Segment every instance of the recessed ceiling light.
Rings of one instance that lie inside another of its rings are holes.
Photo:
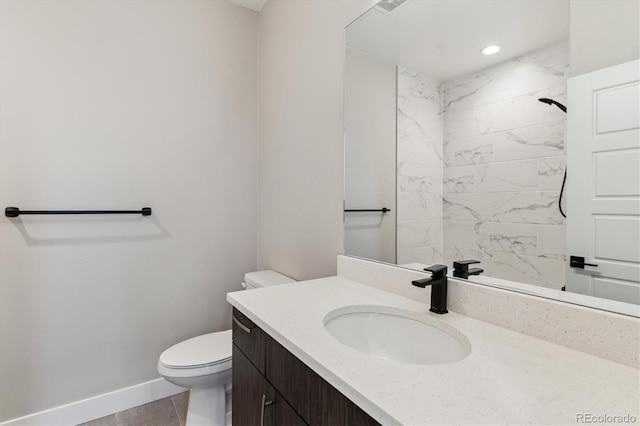
[[[492,46],[488,46],[481,50],[484,55],[491,55],[496,53],[500,50],[500,46],[496,45],[490,45]]]

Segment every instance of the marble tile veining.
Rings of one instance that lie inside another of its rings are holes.
[[[552,123],[537,124],[502,132],[496,132],[493,136],[493,161],[500,161],[544,157],[556,156],[564,154],[564,121],[550,122]]]
[[[485,273],[504,278],[511,278],[538,285],[557,288],[564,284],[563,263],[564,259],[563,220],[557,207],[565,164],[565,128],[566,114],[556,107],[539,102],[538,98],[550,98],[566,104],[566,72],[568,68],[568,43],[563,41],[461,78],[443,83],[444,161],[443,181],[444,257],[447,262],[472,257],[483,262]]]
[[[565,114],[557,108],[539,102],[538,98],[547,97],[566,103],[566,72],[568,68],[568,41],[563,41],[474,73],[439,84],[423,74],[400,68],[398,74],[398,259],[422,261],[433,258],[436,248],[446,262],[467,258],[482,260],[485,271],[508,277],[521,276],[526,282],[553,288],[565,284],[561,268],[564,257],[564,246],[559,240],[565,222],[556,208],[565,165]],[[440,207],[434,195],[441,197],[442,215],[438,216],[433,209]],[[442,233],[438,234],[431,229],[441,218]],[[418,226],[419,220],[430,224],[428,232]],[[417,259],[420,250],[425,257]]]
[[[479,107],[474,110],[474,124],[473,131],[474,135],[478,135],[525,127],[537,124],[537,103],[529,96],[523,96],[515,98],[509,99]]]
[[[442,143],[435,134],[428,137],[408,136],[404,136],[398,134],[397,160],[402,163],[409,163],[420,164],[435,167],[442,167],[443,162]]]
[[[398,195],[398,216],[397,214],[398,221],[407,220],[433,220],[442,218],[442,199],[441,195],[429,193],[409,192],[400,192]]]
[[[476,225],[475,230],[475,237],[476,243],[480,249],[488,253],[508,253],[535,256],[537,255],[537,232],[536,225],[513,223],[504,223],[487,222]]]
[[[458,166],[487,163],[492,162],[493,156],[493,150],[492,135],[483,135],[474,137],[457,139],[450,141],[444,145],[444,162],[445,166]]]
[[[425,75],[398,66],[397,123],[397,245],[396,260],[401,263],[442,261],[442,211],[443,149],[442,106],[441,84]]]
[[[447,220],[444,220],[443,226],[444,230],[443,229],[444,246],[451,246],[469,248],[475,248],[475,235],[477,226],[483,222]]]
[[[466,109],[525,95],[540,90],[564,85],[566,81],[566,72],[568,68],[568,41],[564,41],[539,50],[532,52],[464,77],[443,83],[444,104],[444,111]]]
[[[537,163],[535,160],[522,161],[486,164],[478,167],[475,176],[475,184],[473,188],[473,192],[496,192],[519,191],[531,191],[537,189],[537,180],[538,176]]]
[[[548,157],[539,159],[537,163],[538,171],[537,189],[543,191],[557,191],[561,188],[566,164],[566,156],[559,156],[557,157]]]
[[[450,193],[444,195],[443,206],[443,219],[448,220],[477,221],[488,221],[492,220],[495,207],[495,196],[492,194],[466,193]]]
[[[442,247],[442,222],[439,218],[438,220],[424,220],[398,221],[397,228],[398,249],[403,249],[425,247],[429,246]]]
[[[449,167],[444,170],[443,185],[444,193],[469,192],[477,192],[475,190],[476,176],[478,168],[477,166],[462,166],[460,167]]]
[[[495,253],[492,258],[493,262],[493,275],[497,278],[537,285],[550,288],[559,289],[564,281],[564,261],[556,259],[549,259],[541,257],[520,255],[504,253]]]
[[[558,210],[557,206],[559,198],[559,192],[546,191],[543,192],[505,193],[497,199],[494,209],[494,221],[514,223],[531,223],[536,224],[559,225],[564,224],[564,219]]]
[[[397,172],[398,188],[399,192],[415,192],[442,193],[443,170],[441,166],[430,166],[423,164],[404,162],[398,162]]]
[[[443,133],[444,141],[447,142],[454,140],[468,137],[477,136],[474,130],[474,109],[465,109],[463,110],[445,111],[443,115]]]
[[[537,256],[561,259],[565,259],[566,231],[564,225],[537,225],[537,241],[536,254]]]

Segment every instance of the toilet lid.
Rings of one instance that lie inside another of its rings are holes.
[[[199,336],[183,341],[165,350],[160,356],[160,363],[169,368],[188,368],[201,367],[213,365],[230,360],[232,356],[232,330],[228,330],[220,332],[212,333]]]

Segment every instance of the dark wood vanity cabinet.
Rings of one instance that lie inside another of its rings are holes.
[[[238,348],[234,343],[233,350],[233,366],[232,389],[233,394],[232,421],[232,425],[261,425],[261,418],[264,425],[276,425],[274,417],[273,408],[271,405],[266,405],[267,401],[272,401],[275,397],[275,390],[267,381],[258,370]],[[264,404],[262,402],[263,394],[265,399]]]
[[[233,368],[238,371],[233,373],[233,398],[232,425],[253,425],[274,426],[278,425],[303,426],[307,424],[284,399],[240,350],[234,344],[233,351]]]
[[[280,426],[317,425],[321,426],[336,425],[380,425],[377,422],[267,334],[234,308],[233,341],[233,393],[232,424],[236,426],[250,426],[275,425]]]

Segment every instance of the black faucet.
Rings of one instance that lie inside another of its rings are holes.
[[[467,279],[469,275],[478,275],[484,271],[480,268],[475,268],[469,269],[469,265],[473,264],[480,263],[480,261],[474,260],[463,260],[461,261],[454,261],[453,264],[454,269],[453,274],[454,277]]]
[[[412,281],[413,286],[424,288],[428,285],[432,285],[431,294],[431,306],[430,311],[439,314],[444,314],[448,312],[447,307],[447,266],[437,264],[439,265],[433,265],[424,269],[424,270],[432,273],[432,277],[428,278]]]

